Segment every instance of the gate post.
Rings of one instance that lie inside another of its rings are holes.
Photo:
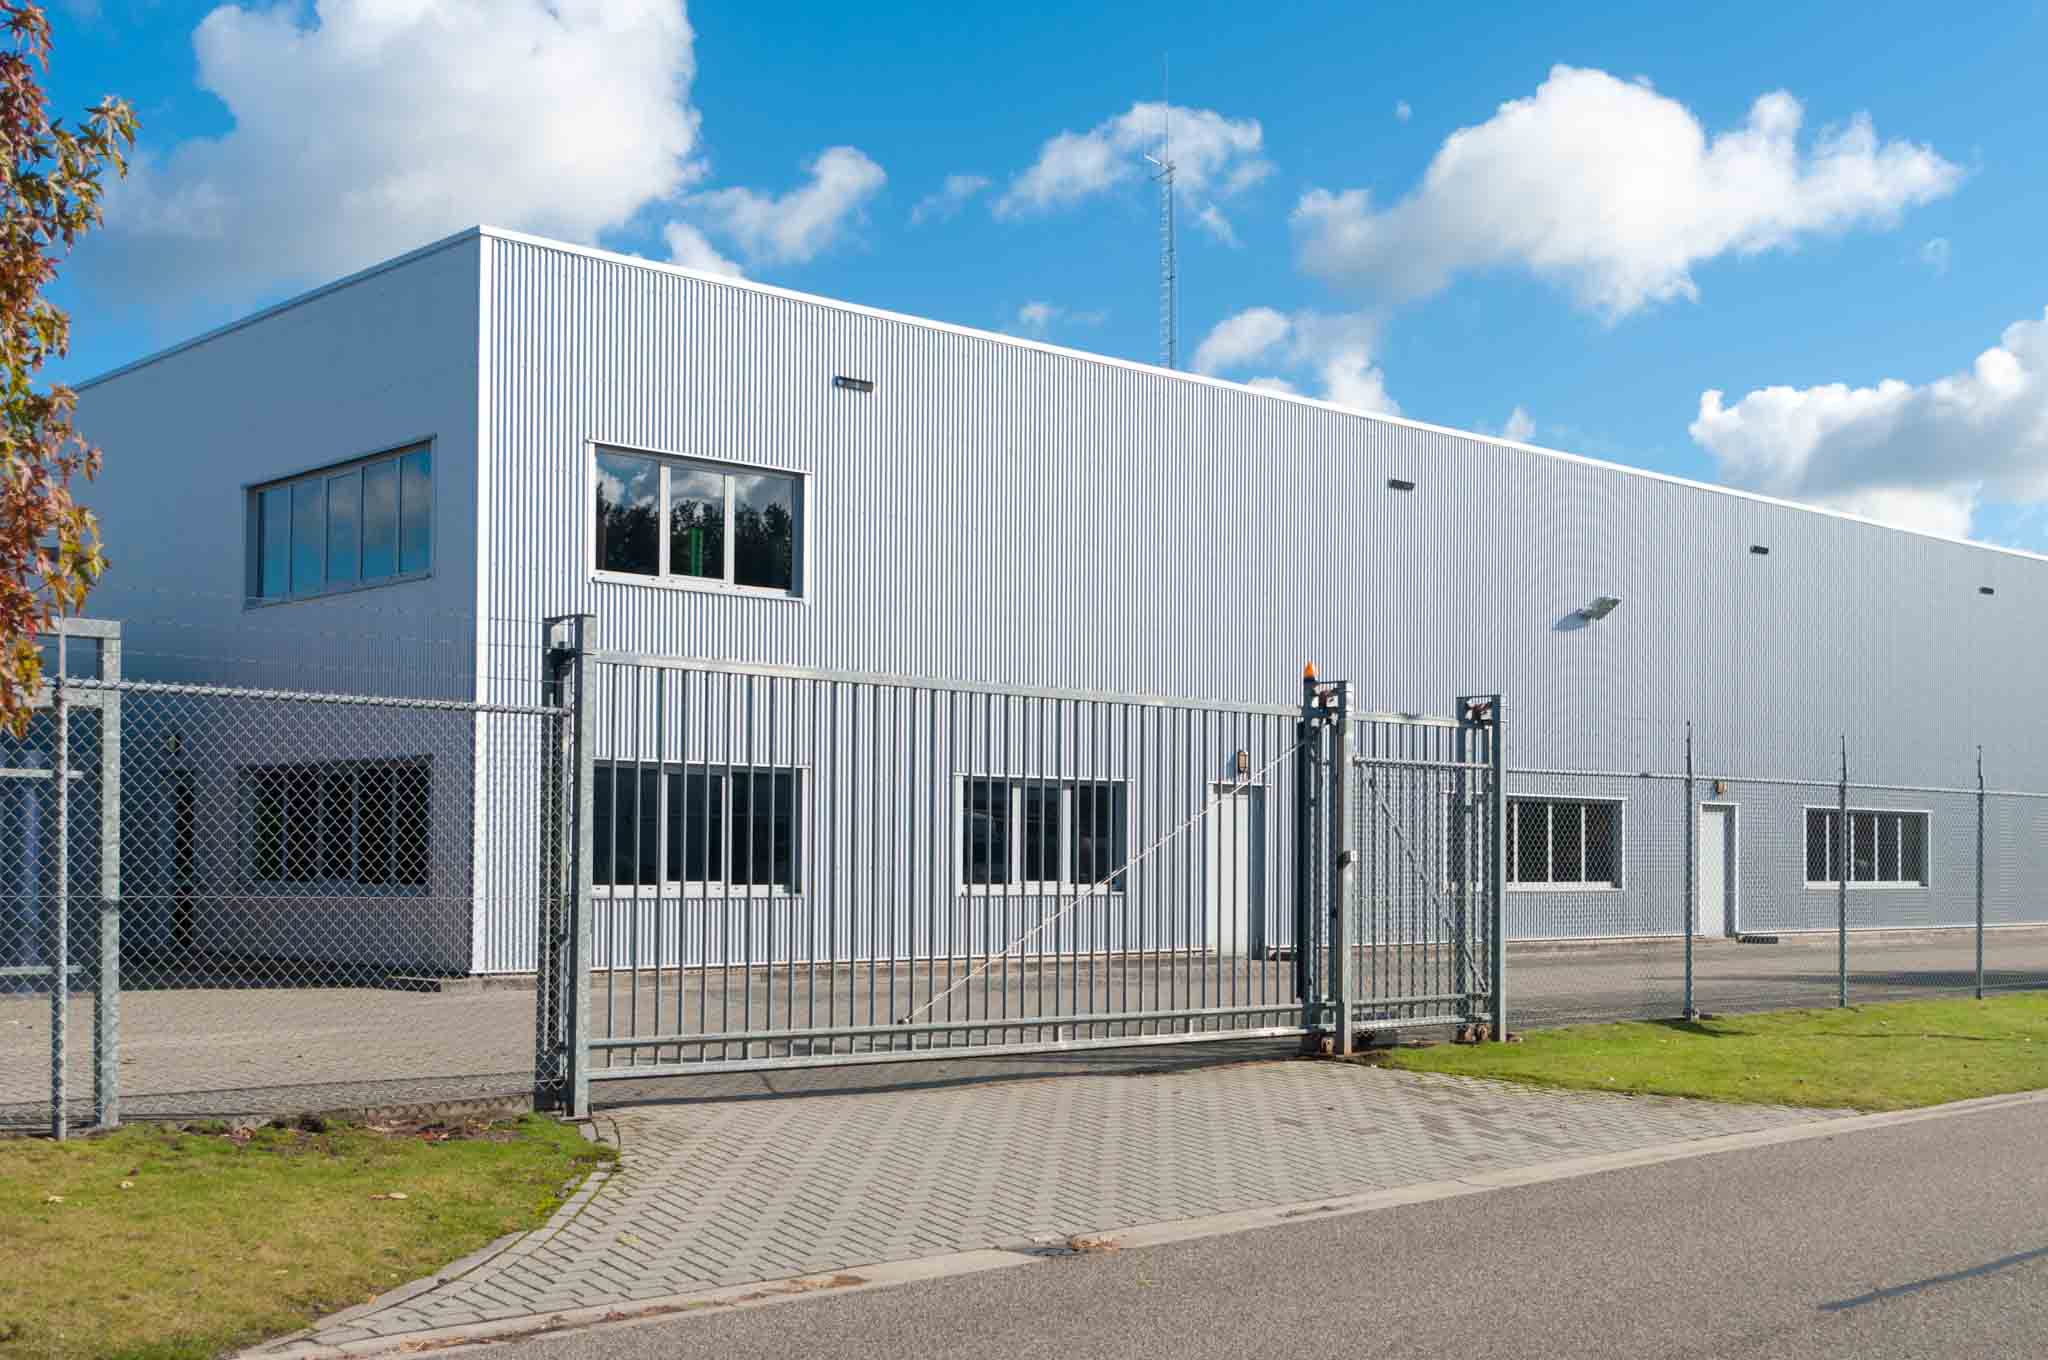
[[[1980,744],[1977,749],[1977,765],[1975,873],[1975,998],[1983,1001],[1985,990],[1985,836],[1986,802],[1982,748]]]
[[[1698,916],[1698,890],[1696,861],[1698,852],[1699,806],[1695,800],[1695,755],[1692,723],[1689,719],[1686,726],[1684,803],[1685,828],[1684,949],[1684,993],[1681,1019],[1690,1022],[1699,1018],[1695,1003],[1695,971],[1694,938]]]
[[[1849,811],[1849,789],[1845,734],[1841,744],[1841,768],[1838,809],[1841,850],[1837,886],[1838,928],[1838,1006],[1845,1009],[1849,1004],[1847,922],[1848,918],[1847,895],[1849,878],[1853,870],[1853,832]]]
[[[536,1104],[578,1120],[589,1117],[590,964],[592,945],[593,704],[591,700],[588,652],[597,640],[595,615],[577,614],[545,619],[545,703],[562,710],[544,777],[543,798],[545,929],[540,940],[536,992],[539,1065],[536,1075]]]
[[[1330,891],[1332,978],[1336,1002],[1336,1050],[1342,1056],[1354,1052],[1354,975],[1356,966],[1352,916],[1357,848],[1352,815],[1351,783],[1354,776],[1354,689],[1351,682],[1340,682],[1330,688],[1336,709],[1329,765],[1329,800],[1331,831]]]
[[[1314,804],[1314,773],[1316,730],[1313,719],[1314,684],[1312,670],[1304,676],[1304,710],[1296,725],[1296,772],[1294,834],[1295,887],[1294,940],[1294,970],[1296,994],[1301,1006],[1301,1026],[1307,1032],[1319,1025],[1319,1002],[1314,951],[1316,932],[1312,860],[1317,826]]]
[[[1488,886],[1491,948],[1489,981],[1493,1009],[1492,1038],[1499,1043],[1508,1037],[1505,949],[1506,941],[1505,885],[1508,854],[1504,700],[1498,693],[1488,699],[1492,722],[1489,740],[1490,770],[1490,808],[1492,849]]]

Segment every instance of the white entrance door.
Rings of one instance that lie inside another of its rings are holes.
[[[1736,855],[1735,810],[1732,806],[1708,804],[1700,808],[1698,903],[1697,932],[1702,935],[1733,934],[1737,928],[1734,899]]]
[[[1263,947],[1263,862],[1262,789],[1242,788],[1232,792],[1229,784],[1212,786],[1211,795],[1216,800],[1206,817],[1206,947],[1213,953],[1225,956],[1258,955]]]

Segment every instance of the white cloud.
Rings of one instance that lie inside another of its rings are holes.
[[[1018,174],[993,206],[997,217],[1018,217],[1060,210],[1153,172],[1142,157],[1161,153],[1170,106],[1159,102],[1141,102],[1083,134],[1065,130],[1045,142],[1034,164]],[[1243,192],[1265,178],[1273,168],[1262,156],[1263,132],[1256,119],[1234,120],[1212,110],[1171,106],[1171,148],[1177,194],[1195,207],[1195,220],[1227,243],[1235,244],[1234,231],[1215,203]]]
[[[1534,420],[1522,406],[1516,405],[1501,429],[1502,437],[1517,442],[1525,442],[1532,438],[1536,429]]]
[[[1689,433],[1714,456],[1723,476],[1740,485],[1956,536],[1967,534],[1976,506],[1985,501],[2032,503],[2048,502],[2048,310],[2040,319],[2014,323],[1968,369],[1919,386],[1889,378],[1870,388],[1833,384],[1804,388],[1773,386],[1750,392],[1730,406],[1718,389],[1704,392]]]
[[[1068,326],[1091,326],[1103,324],[1108,314],[1101,310],[1074,311],[1066,307],[1048,302],[1034,300],[1024,303],[1018,310],[1010,328],[1015,332],[1037,338],[1043,338],[1057,324]]]
[[[1192,362],[1197,372],[1219,373],[1272,361],[1316,377],[1324,399],[1360,410],[1399,414],[1399,405],[1389,394],[1374,356],[1378,325],[1364,314],[1336,315],[1304,311],[1288,315],[1268,307],[1253,307],[1220,321],[1198,347]],[[1290,379],[1269,375],[1250,379],[1249,386],[1294,393],[1302,390]]]
[[[798,264],[807,262],[832,245],[849,221],[859,218],[866,204],[887,180],[882,167],[852,146],[834,146],[823,151],[804,166],[810,181],[779,196],[769,196],[748,188],[731,188],[693,195],[689,205],[737,243],[751,263]]]
[[[181,295],[248,297],[279,285],[347,272],[482,220],[585,242],[699,179],[698,116],[687,100],[694,73],[693,36],[681,0],[319,0],[309,11],[299,4],[214,8],[193,33],[199,85],[222,100],[235,125],[225,133],[138,155],[131,177],[108,187],[106,231],[93,237],[81,271],[107,291],[162,300]]]
[[[1580,304],[1615,318],[1654,302],[1697,297],[1692,268],[1717,256],[1791,248],[1810,235],[1895,222],[1905,209],[1953,192],[1963,171],[1927,147],[1901,141],[1879,142],[1867,114],[1822,131],[1801,149],[1802,105],[1782,90],[1758,97],[1742,125],[1709,138],[1692,112],[1642,83],[1621,80],[1600,71],[1557,66],[1532,96],[1504,104],[1490,120],[1447,137],[1416,189],[1383,211],[1361,190],[1310,190],[1294,211],[1304,267],[1324,279],[1411,297],[1437,292],[1463,271],[1518,265],[1568,288]]]
[[[914,206],[910,218],[911,225],[920,225],[929,220],[948,220],[955,216],[965,204],[990,184],[988,178],[980,175],[955,173],[947,176],[940,190],[922,197]]]
[[[1394,115],[1399,122],[1405,123],[1411,120],[1412,114],[1412,108],[1407,100],[1398,100],[1394,107]]]
[[[1937,277],[1945,275],[1949,269],[1951,257],[1951,244],[1947,238],[1937,237],[1925,242],[1920,251],[1920,259]]]
[[[743,278],[743,272],[739,266],[719,253],[703,233],[687,223],[671,222],[664,229],[664,238],[670,249],[670,258],[673,263],[705,272]]]

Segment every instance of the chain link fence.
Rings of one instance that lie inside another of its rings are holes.
[[[1816,749],[1787,752],[1787,766],[1767,771],[1719,766],[1711,747],[1679,731],[1671,767],[1640,772],[1510,769],[1509,917],[1511,1012],[1518,1027],[1623,1019],[1664,1019],[1991,993],[2048,986],[2048,793],[1977,788],[1974,751],[1958,753],[1952,767],[1968,777],[1949,784],[1886,777],[1883,759],[1862,757],[1840,737],[1830,760]]]

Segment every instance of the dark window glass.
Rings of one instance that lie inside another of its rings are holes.
[[[1622,859],[1620,839],[1620,819],[1617,805],[1609,803],[1587,803],[1585,807],[1585,880],[1590,883],[1619,885]]]
[[[1084,783],[1075,786],[1073,792],[1073,881],[1083,886],[1094,885],[1119,869],[1127,857],[1124,844],[1125,818],[1125,786],[1115,783]],[[1122,875],[1109,885],[1114,890],[1122,890]]]
[[[793,890],[795,886],[795,774],[789,771],[735,770],[729,778],[729,795],[732,812],[731,883],[737,886],[772,886]]]
[[[1821,809],[1807,809],[1806,814],[1806,878],[1808,882],[1824,882],[1830,880],[1829,861],[1829,847],[1830,813]]]
[[[1899,882],[1899,843],[1901,818],[1895,814],[1882,814],[1877,819],[1877,848],[1876,879],[1881,882]]]
[[[395,770],[396,794],[394,813],[395,860],[394,881],[407,886],[427,886],[429,874],[430,772],[426,764],[400,766]]]
[[[287,596],[290,590],[291,508],[291,490],[280,487],[260,493],[260,573],[259,588],[262,599],[278,599]]]
[[[1060,789],[1058,785],[1032,782],[1021,786],[1021,882],[1034,884],[1058,881],[1059,876]]]
[[[1552,803],[1549,809],[1551,821],[1551,881],[1561,883],[1576,883],[1584,880],[1583,849],[1583,805],[1575,803]]]
[[[252,857],[250,871],[253,878],[259,881],[276,881],[283,878],[284,850],[284,830],[286,815],[284,791],[273,769],[254,770],[250,781],[253,809]]]
[[[322,815],[322,876],[327,879],[345,881],[354,877],[354,779],[351,773],[343,769],[330,771],[325,777]]]
[[[308,882],[320,877],[320,799],[321,785],[318,766],[282,766],[279,772],[286,789],[285,855],[284,876],[287,881]]]
[[[361,472],[351,472],[327,479],[326,491],[328,508],[327,525],[326,579],[329,584],[353,583],[359,579],[361,508]]]
[[[607,453],[597,455],[596,562],[600,570],[650,576],[658,574],[658,467],[652,460]]]
[[[358,781],[358,859],[357,882],[366,885],[381,885],[392,881],[392,861],[395,770],[390,766],[372,765],[361,769]]]
[[[963,854],[967,883],[974,885],[998,885],[1010,882],[1009,830],[1010,824],[1010,785],[1004,780],[970,779],[965,782],[965,817]]]
[[[400,572],[405,573],[424,572],[431,566],[432,491],[430,453],[419,449],[400,458]]]
[[[398,559],[399,471],[396,461],[386,460],[365,466],[362,473],[363,510],[362,515],[362,551],[361,574],[364,581],[388,578],[396,572]]]
[[[797,524],[797,478],[767,474],[743,474],[732,476],[735,532],[734,577],[736,584],[784,590],[793,590]]]
[[[722,580],[726,577],[725,546],[726,476],[681,465],[669,468],[669,492],[670,574],[681,576]]]
[[[1901,821],[1901,880],[1908,883],[1923,884],[1927,882],[1926,850],[1927,830],[1927,819],[1920,815],[1907,815]]]
[[[323,544],[325,539],[324,510],[324,483],[317,479],[292,485],[291,592],[298,593],[317,591],[322,585]]]
[[[607,886],[614,883],[614,826],[613,806],[614,772],[610,766],[600,763],[593,770],[592,807],[592,880],[594,885]]]
[[[667,778],[667,879],[687,883],[722,883],[725,863],[724,774],[700,768],[670,772]]]
[[[626,764],[600,764],[595,769],[593,837],[594,861],[593,882],[625,886],[657,884],[658,772],[652,767],[637,768]]]
[[[1850,817],[1852,836],[1851,842],[1853,870],[1852,882],[1865,882],[1876,881],[1876,814],[1867,812],[1852,812]]]
[[[1514,819],[1511,863],[1513,881],[1524,883],[1541,883],[1549,881],[1548,857],[1549,847],[1549,804],[1538,801],[1519,801],[1512,804]]]

